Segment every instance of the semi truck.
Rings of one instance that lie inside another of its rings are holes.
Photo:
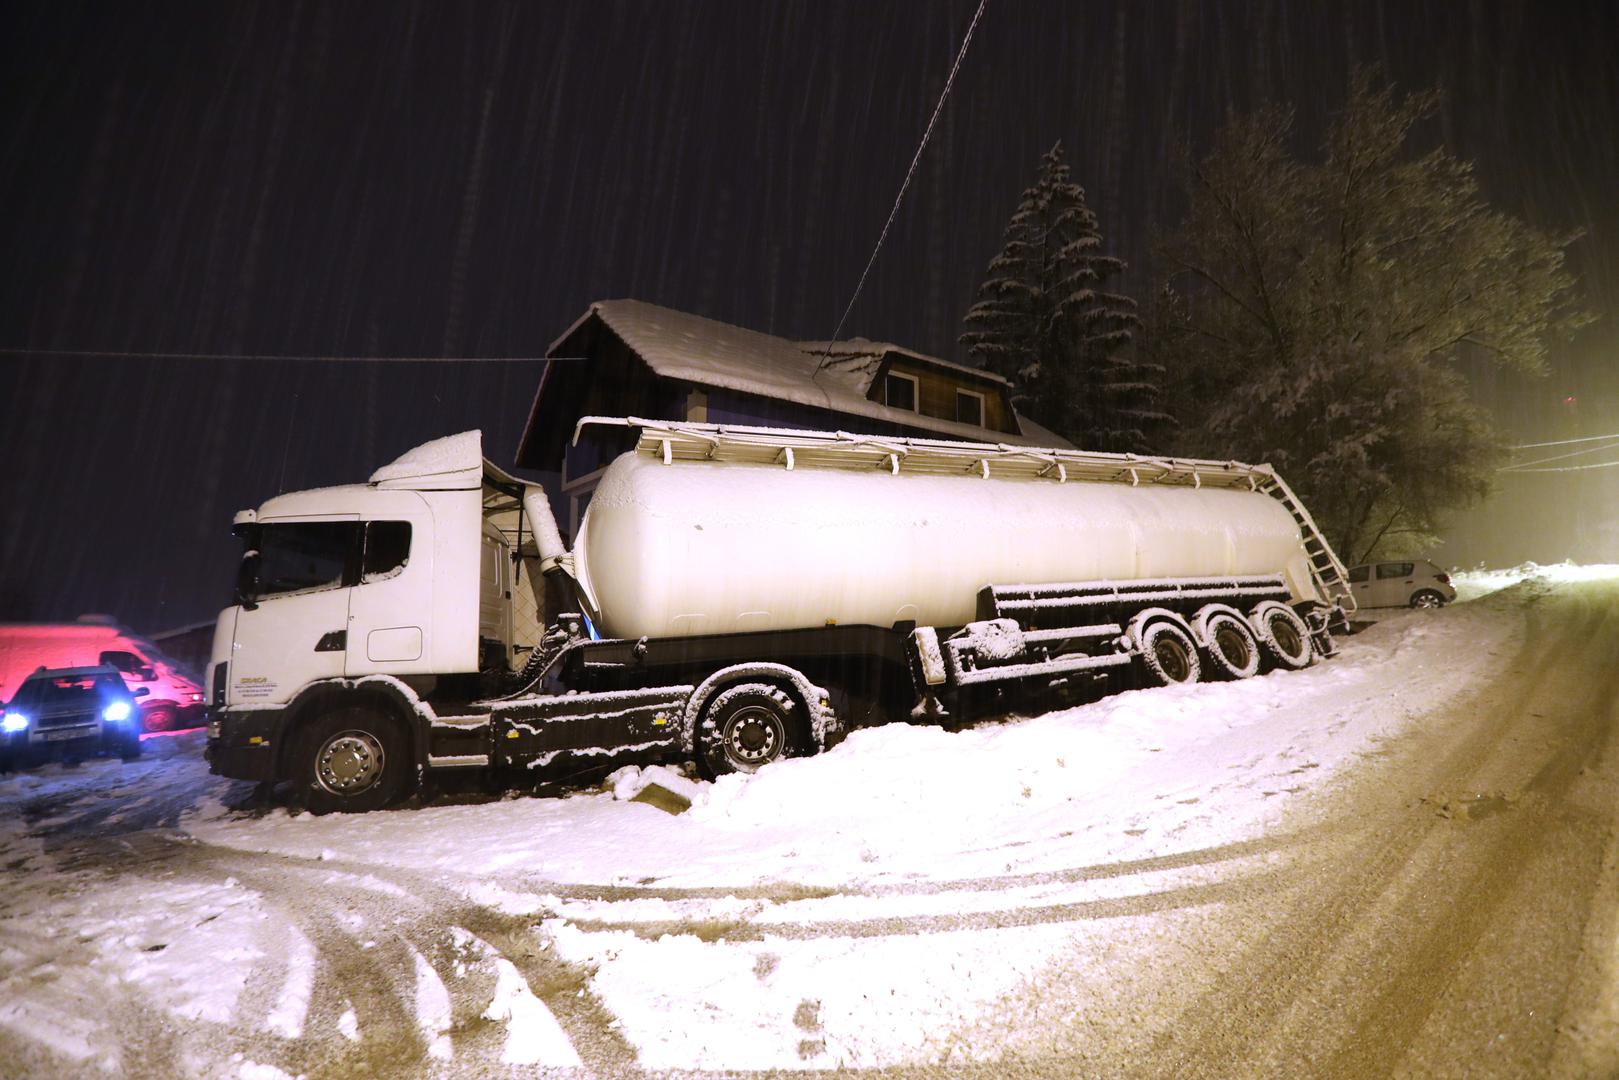
[[[614,763],[687,760],[712,777],[826,749],[852,727],[894,720],[961,722],[1024,704],[1094,693],[1097,684],[1168,685],[1302,668],[1331,653],[1353,607],[1343,567],[1297,498],[1268,465],[742,426],[587,416],[573,433],[607,432],[625,449],[607,464],[570,545],[564,543],[545,490],[486,461],[476,430],[425,443],[356,484],[279,495],[234,519],[244,546],[233,605],[220,612],[208,670],[209,762],[218,775],[291,786],[297,802],[316,812],[377,809],[397,802],[433,775],[469,772],[501,785]]]

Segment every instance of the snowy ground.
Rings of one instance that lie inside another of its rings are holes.
[[[954,733],[902,724],[857,732],[830,753],[703,785],[660,770],[624,770],[611,790],[441,805],[348,818],[244,812],[248,786],[208,776],[198,732],[149,740],[141,763],[97,762],[0,779],[0,1054],[6,1075],[498,1075],[505,1066],[585,1067],[605,1077],[633,1070],[785,1070],[985,1063],[1017,1051],[1045,1007],[1093,1019],[1095,1037],[1127,1039],[1134,986],[1162,960],[1169,919],[1181,935],[1226,895],[1262,880],[1311,827],[1340,779],[1524,647],[1529,610],[1545,595],[1619,573],[1619,568],[1552,567],[1459,576],[1464,603],[1440,612],[1396,612],[1344,643],[1342,656],[1308,670],[1231,683],[1120,694],[1081,708]],[[693,807],[678,817],[631,798],[652,778],[690,797]]]

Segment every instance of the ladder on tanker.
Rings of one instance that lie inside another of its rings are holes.
[[[575,444],[586,426],[640,429],[635,450],[671,464],[679,460],[720,460],[794,468],[877,469],[900,473],[1038,479],[1225,488],[1241,487],[1270,496],[1284,507],[1298,525],[1314,582],[1321,596],[1350,615],[1356,609],[1345,569],[1301,502],[1269,465],[1045,448],[1003,443],[984,443],[747,426],[588,416],[578,421],[573,438]]]
[[[1308,511],[1279,476],[1270,470],[1268,479],[1258,485],[1257,490],[1271,496],[1283,505],[1299,525],[1305,550],[1310,562],[1313,577],[1322,594],[1331,603],[1337,604],[1347,616],[1354,613],[1357,606],[1347,579],[1347,571],[1316,525]]]

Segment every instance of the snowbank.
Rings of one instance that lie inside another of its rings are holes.
[[[1547,584],[1570,583],[1619,577],[1619,565],[1613,564],[1578,565],[1571,562],[1542,566],[1531,561],[1509,569],[1492,570],[1480,568],[1468,571],[1452,570],[1451,578],[1458,593],[1458,602],[1474,600],[1527,580],[1536,580]]]

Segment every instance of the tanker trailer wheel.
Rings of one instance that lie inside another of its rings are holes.
[[[1258,672],[1261,661],[1260,647],[1251,628],[1233,612],[1220,611],[1211,614],[1203,624],[1206,646],[1204,651],[1213,673],[1222,678],[1235,680],[1250,677]]]
[[[784,690],[765,683],[742,683],[723,690],[707,704],[698,726],[698,741],[701,764],[709,775],[715,777],[735,772],[750,773],[784,756],[787,750],[797,704]]]
[[[404,793],[413,769],[406,739],[397,722],[377,709],[364,705],[352,705],[333,710],[311,721],[297,737],[294,750],[295,798],[313,813],[371,811],[390,805]]]
[[[1273,601],[1268,601],[1257,606],[1250,617],[1265,655],[1275,667],[1291,670],[1298,670],[1310,665],[1313,656],[1309,627],[1298,614],[1286,605]]]
[[[1140,669],[1148,686],[1166,686],[1198,682],[1200,667],[1196,648],[1188,635],[1170,621],[1158,621],[1147,626],[1140,636]]]

